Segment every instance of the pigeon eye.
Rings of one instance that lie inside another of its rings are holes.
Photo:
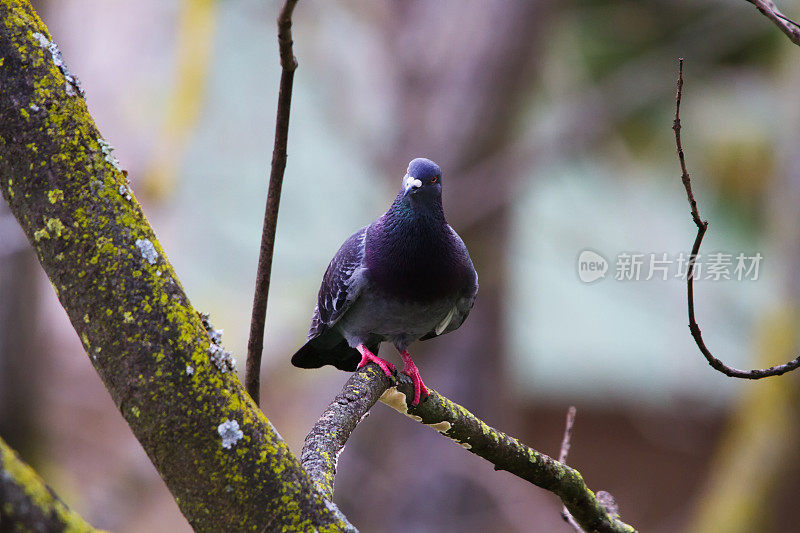
[[[434,176],[430,181],[431,184],[435,184],[438,180],[439,178],[438,176]]]

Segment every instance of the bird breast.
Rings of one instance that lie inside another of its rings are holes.
[[[366,275],[372,287],[397,300],[409,302],[431,304],[437,301],[446,299],[461,291],[470,281],[469,262],[465,258],[466,251],[459,250],[455,243],[448,239],[449,233],[441,232],[437,235],[407,235],[403,238],[387,239],[380,236],[367,240],[365,252]]]

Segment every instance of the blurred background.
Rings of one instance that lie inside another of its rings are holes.
[[[671,132],[678,56],[686,58],[682,141],[702,214],[711,224],[702,252],[764,257],[754,278],[696,282],[698,319],[710,349],[730,365],[751,368],[786,362],[797,353],[800,291],[800,99],[800,50],[744,0],[549,1],[301,1],[294,15],[295,52],[298,58],[286,170],[267,320],[261,406],[297,453],[309,428],[349,376],[332,368],[304,372],[291,366],[288,358],[303,342],[326,263],[346,237],[381,214],[393,198],[410,158],[426,155],[442,165],[447,217],[469,247],[482,284],[474,310],[461,330],[411,348],[427,384],[540,451],[557,456],[568,405],[579,409],[568,463],[580,470],[591,489],[612,492],[626,521],[646,532],[800,531],[791,508],[800,487],[800,391],[796,374],[755,382],[733,381],[707,366],[686,328],[685,285],[675,261],[695,239]],[[208,312],[243,370],[280,75],[275,26],[279,3],[250,0],[41,1],[34,3],[84,88],[90,111],[118,157],[196,308]],[[189,526],[101,384],[16,222],[0,203],[0,433],[72,507],[97,526],[123,532],[189,531]],[[335,500],[361,531],[567,531],[556,497],[486,463],[380,404],[358,428],[340,458]],[[608,261],[606,277],[587,284],[579,277],[578,256],[589,249]],[[644,254],[640,279],[616,280],[622,254]],[[666,280],[649,275],[650,254],[674,260]],[[800,18],[800,0],[783,0],[785,14]]]

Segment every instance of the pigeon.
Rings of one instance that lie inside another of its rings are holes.
[[[323,277],[306,342],[291,358],[292,365],[302,368],[317,368],[327,364],[351,372],[369,363],[376,363],[389,378],[396,370],[393,364],[376,355],[381,342],[391,342],[400,354],[404,363],[402,372],[411,378],[414,386],[413,407],[430,395],[407,349],[412,342],[434,338],[457,329],[465,320],[474,304],[478,289],[478,277],[464,242],[446,221],[442,203],[442,172],[437,164],[427,158],[416,158],[410,162],[396,198],[387,211],[371,224],[360,229],[346,240],[332,259]]]

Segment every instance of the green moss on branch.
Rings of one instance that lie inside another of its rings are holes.
[[[301,462],[320,490],[328,499],[332,499],[334,491],[334,484],[338,458],[355,427],[367,414],[370,408],[376,403],[390,383],[388,378],[373,364],[358,372],[357,377],[351,378],[323,413],[306,437],[301,456]]]
[[[129,187],[109,143],[102,138],[88,112],[78,81],[69,72],[50,34],[27,1],[0,2],[0,190],[27,235],[104,384],[171,491],[185,516],[196,530],[234,531],[255,530],[339,530],[351,528],[342,515],[319,493],[295,457],[231,372],[222,372],[209,358],[210,339]]]
[[[633,533],[635,529],[609,513],[596,496],[586,485],[579,472],[529,447],[488,425],[464,408],[430,389],[430,396],[416,407],[411,407],[408,398],[413,398],[413,384],[403,376],[395,384],[375,364],[369,364],[353,375],[309,435],[316,443],[319,435],[332,435],[322,446],[305,447],[303,462],[314,467],[310,471],[321,486],[332,492],[337,455],[357,423],[370,408],[377,398],[399,412],[434,429],[466,449],[494,464],[496,470],[505,470],[557,495],[584,530],[590,532]]]
[[[33,469],[22,461],[6,442],[0,439],[0,528],[4,531],[67,531],[76,533],[98,531],[76,513],[68,508],[41,479]]]
[[[493,463],[496,470],[505,470],[557,495],[584,530],[589,532],[634,533],[634,528],[611,516],[587,486],[579,472],[523,444],[516,439],[489,426],[466,409],[431,390],[429,398],[414,408],[409,405],[406,398],[413,397],[413,386],[406,382],[402,382],[387,390],[380,400],[400,412],[433,428],[471,452]]]

